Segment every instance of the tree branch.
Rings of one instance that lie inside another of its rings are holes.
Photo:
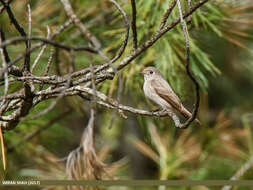
[[[48,70],[51,64],[51,58],[49,58],[48,65],[46,69],[47,76],[35,76],[31,74],[27,75],[22,74],[21,76],[9,78],[9,82],[20,81],[24,83],[39,84],[41,87],[44,83],[49,85],[46,89],[38,88],[32,93],[30,87],[24,88],[21,90],[11,94],[7,94],[5,98],[0,97],[1,102],[5,99],[6,103],[0,108],[3,116],[0,116],[0,125],[4,126],[3,130],[12,129],[19,123],[20,119],[28,114],[30,109],[39,103],[50,98],[55,98],[85,94],[90,98],[97,92],[98,99],[95,102],[108,108],[115,109],[121,116],[125,118],[124,111],[125,111],[135,114],[160,117],[168,115],[167,113],[155,112],[151,112],[134,108],[120,104],[119,101],[113,100],[108,97],[97,90],[93,92],[94,83],[98,84],[108,79],[110,80],[115,77],[115,73],[119,71],[129,64],[158,40],[167,32],[176,26],[181,21],[189,16],[201,6],[209,0],[202,0],[185,13],[181,13],[180,17],[170,24],[162,24],[163,26],[158,28],[157,32],[149,39],[144,43],[134,50],[114,67],[110,67],[112,63],[118,60],[122,55],[128,43],[130,24],[125,12],[115,0],[111,0],[123,17],[124,23],[126,28],[124,41],[117,54],[110,60],[103,64],[91,66],[78,71],[61,76],[53,75],[48,77]],[[13,60],[9,60],[7,64],[10,67],[27,54],[31,54],[36,49],[46,44],[49,44],[61,49],[69,51],[73,56],[73,51],[87,51],[91,53],[99,53],[96,49],[84,46],[70,46],[52,40],[73,22],[70,18],[55,32],[48,38],[34,37],[23,37],[13,38],[6,40],[0,44],[0,48],[4,49],[8,45],[18,42],[25,41],[38,41],[43,42],[33,47]],[[162,23],[166,23],[167,18],[173,8],[173,3],[163,17]],[[7,70],[6,66],[0,70],[0,74],[4,74]],[[193,116],[196,117],[198,104],[197,102]],[[3,115],[7,111],[12,111],[10,115]],[[189,64],[186,65],[189,71]],[[66,0],[61,1],[67,2]]]
[[[180,16],[180,20],[184,34],[186,51],[186,62],[185,62],[187,74],[193,82],[195,86],[196,92],[196,103],[195,103],[192,115],[185,123],[178,126],[180,128],[187,128],[191,123],[193,121],[196,119],[199,106],[200,99],[199,90],[199,85],[197,81],[192,74],[190,70],[190,53],[189,40],[189,36],[186,24],[183,17],[182,9],[181,5],[180,0],[177,0],[177,4]]]
[[[136,16],[137,12],[136,9],[136,5],[135,0],[131,0],[132,12],[132,19],[131,23],[133,35],[133,39],[134,49],[137,49],[138,45],[138,40],[137,36],[138,37],[137,33],[136,24]]]
[[[170,15],[176,4],[177,0],[174,0],[171,4],[170,6],[167,10],[165,14],[163,15],[162,22],[161,22],[159,30],[163,29],[166,24],[167,20]]]
[[[3,0],[0,0],[5,8],[9,17],[10,20],[13,24],[17,30],[20,34],[21,36],[26,37],[27,37],[27,35],[23,28],[18,22],[15,17],[9,5],[9,3],[7,3]],[[30,60],[30,54],[26,53],[24,64],[24,69],[27,70],[28,68],[28,67]],[[29,41],[25,41],[27,51],[29,48]],[[1,77],[1,73],[0,75]]]
[[[231,180],[237,180],[241,178],[253,165],[253,156],[251,156],[249,160],[244,164],[239,169],[230,179]],[[233,187],[231,186],[225,186],[220,190],[229,190]]]
[[[101,44],[97,38],[85,27],[77,16],[74,12],[70,3],[69,0],[61,0],[61,2],[63,5],[64,9],[66,13],[71,19],[75,24],[83,35],[90,41],[97,51],[98,50],[101,48]]]

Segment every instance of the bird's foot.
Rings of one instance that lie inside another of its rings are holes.
[[[157,111],[160,116],[164,116],[169,115],[170,116],[171,115],[169,111],[166,109],[160,109]]]
[[[156,113],[160,111],[160,109],[157,109],[149,111],[154,115]]]

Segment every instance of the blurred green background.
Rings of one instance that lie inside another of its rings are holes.
[[[197,127],[193,123],[189,129],[181,130],[176,128],[170,118],[163,118],[140,116],[127,113],[129,119],[125,120],[112,111],[98,105],[95,126],[95,146],[99,158],[108,165],[124,158],[109,174],[119,179],[191,179],[195,180],[214,179],[230,179],[240,167],[253,156],[252,116],[253,106],[253,37],[253,1],[214,0],[207,3],[193,14],[192,21],[188,26],[190,37],[191,61],[191,68],[201,87],[201,102],[199,112],[199,118],[203,125]],[[90,103],[78,97],[64,97],[51,112],[35,120],[23,121],[13,130],[5,132],[4,136],[7,149],[7,172],[1,172],[0,179],[66,179],[65,168],[65,162],[56,162],[80,145],[82,133],[89,119]],[[151,65],[156,66],[167,79],[186,107],[191,110],[195,99],[194,87],[186,74],[183,62],[185,58],[184,39],[182,30],[179,24],[120,72],[124,87],[121,96],[121,103],[137,108],[150,110],[155,108],[144,96],[142,89],[143,79],[138,73],[146,66]],[[90,1],[72,0],[71,5],[81,20],[102,43],[102,52],[110,58],[114,56],[122,43],[124,38],[124,26],[121,15],[109,1],[103,0]],[[15,0],[10,4],[17,19],[27,32],[27,3],[31,3],[32,17],[32,35],[46,37],[47,26],[54,31],[68,19],[60,2],[55,0],[45,1],[19,1]],[[138,41],[140,45],[151,37],[159,27],[163,15],[169,6],[170,1],[160,0],[136,0]],[[72,25],[54,39],[66,44],[79,45],[87,45],[88,41],[84,39],[77,28]],[[67,74],[67,66],[71,56],[66,52],[60,49],[50,69],[50,74]],[[97,89],[116,99],[118,88],[118,76],[111,81],[107,81],[98,85]],[[0,24],[8,38],[19,36],[8,17],[5,11],[0,16]],[[75,56],[75,71],[88,66],[90,58],[87,53],[77,52]],[[48,46],[34,72],[38,76],[43,73],[52,47]],[[24,43],[8,46],[7,50],[12,58],[24,51]],[[28,117],[40,112],[48,107],[53,100],[48,100],[37,105],[30,113]],[[131,20],[131,0],[120,0],[119,3]],[[194,190],[219,189],[199,186],[192,188],[182,187],[166,189]],[[133,46],[131,32],[128,46],[120,61],[131,52]],[[253,170],[249,169],[240,179],[253,179]],[[168,23],[178,17],[177,6],[168,19]],[[10,87],[10,92],[14,92],[20,87],[21,83],[13,83]],[[98,56],[94,56],[94,65],[103,64],[103,60]],[[28,135],[42,127],[46,128],[32,138]],[[32,64],[38,53],[38,50],[32,54]],[[184,9],[187,10],[187,1],[182,1]],[[251,189],[244,187],[237,187],[236,189]],[[22,59],[17,65],[23,65]],[[117,189],[114,187],[109,187],[105,189]],[[192,0],[194,5],[198,0]],[[4,91],[1,86],[1,96]],[[47,189],[62,189],[54,187]],[[147,189],[141,186],[137,189]],[[122,189],[136,189],[126,187]]]

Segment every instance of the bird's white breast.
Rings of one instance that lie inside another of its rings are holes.
[[[154,89],[150,87],[150,81],[145,81],[143,87],[144,92],[146,97],[152,100],[153,98],[152,99],[153,95],[151,95],[155,93],[155,90]]]
[[[163,108],[171,108],[170,104],[169,104],[162,98],[157,94],[155,90],[151,85],[151,81],[147,80],[145,80],[143,87],[144,93],[146,97],[156,104],[162,107]]]

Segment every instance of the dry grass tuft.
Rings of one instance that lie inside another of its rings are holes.
[[[87,127],[84,131],[80,146],[76,149],[71,152],[68,156],[66,166],[66,171],[68,179],[81,180],[90,180],[113,179],[113,173],[120,167],[126,164],[127,160],[124,158],[118,161],[111,164],[107,164],[103,163],[102,159],[104,159],[109,150],[105,148],[100,151],[103,152],[97,155],[94,146],[93,130],[94,128],[94,111],[91,111],[91,116],[88,123]]]

